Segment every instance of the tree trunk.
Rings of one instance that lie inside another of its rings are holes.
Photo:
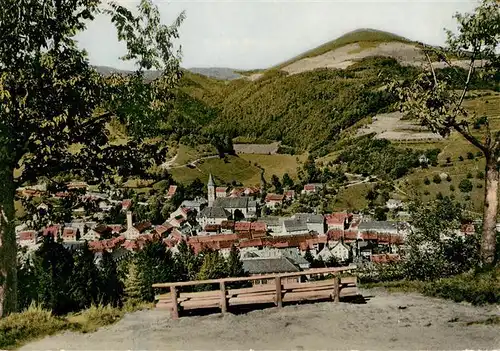
[[[14,228],[14,217],[15,213],[14,206],[14,197],[15,191],[13,175],[13,170],[3,162],[1,154],[0,157],[0,317],[4,316],[17,310],[17,246]],[[0,152],[6,151],[0,148]]]
[[[496,246],[496,228],[498,205],[498,196],[499,174],[496,161],[493,156],[486,157],[485,186],[484,215],[483,216],[483,228],[480,253],[482,266],[489,266],[494,263]]]

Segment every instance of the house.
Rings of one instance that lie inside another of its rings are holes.
[[[246,258],[242,259],[243,269],[250,274],[250,276],[270,274],[281,273],[287,273],[298,272],[301,270],[291,262],[288,258],[284,257],[269,257],[265,258],[260,257],[256,258]],[[259,280],[253,281],[253,285],[266,284],[274,284],[274,279],[269,280]],[[283,278],[281,282],[288,283],[299,282],[300,277],[294,277],[290,278]]]
[[[172,231],[173,227],[173,226],[167,223],[166,223],[162,225],[156,225],[154,231],[155,233],[161,237],[162,237],[169,234],[168,233]]]
[[[220,225],[222,234],[230,234],[234,233],[235,226],[235,222],[231,220],[224,220],[226,221],[222,221]]]
[[[338,213],[334,213],[325,215],[325,218],[327,229],[335,231],[336,230],[340,230],[342,231],[348,228],[349,222],[351,217],[348,213],[344,212],[336,212]]]
[[[18,234],[18,243],[22,246],[31,246],[36,245],[38,237],[38,235],[37,231],[33,230],[23,230],[25,231],[20,231]]]
[[[318,215],[307,213],[298,213],[293,216],[296,219],[305,223],[309,231],[315,232],[321,235],[325,235],[325,224],[324,226],[325,221],[324,217],[322,215]]]
[[[229,197],[235,198],[233,197],[239,197],[245,195],[244,193],[244,189],[240,188],[235,188],[233,189],[232,189],[229,195]]]
[[[125,211],[129,211],[132,205],[132,200],[130,199],[126,199],[122,201],[122,210]]]
[[[306,234],[310,231],[306,223],[305,222],[295,218],[291,218],[293,219],[287,219],[283,221],[283,226],[282,233],[284,233],[287,235],[295,235]]]
[[[398,222],[382,221],[368,221],[366,222],[361,222],[358,227],[359,232],[360,234],[367,233],[371,233],[394,234],[399,234]]]
[[[220,224],[224,221],[230,220],[232,214],[223,208],[219,207],[206,207],[198,214],[197,219],[198,223],[204,228],[207,224]]]
[[[386,208],[388,208],[390,210],[398,209],[403,207],[403,202],[400,200],[393,199],[389,199],[386,203]]]
[[[256,187],[247,187],[246,189],[245,187],[243,194],[246,196],[256,197],[257,196],[260,194],[260,188]]]
[[[198,197],[193,200],[185,200],[181,203],[180,207],[189,209],[194,210],[198,213],[206,206],[207,206],[208,202],[205,198],[199,197]]]
[[[175,195],[177,191],[177,186],[175,185],[170,185],[167,193],[165,197],[168,199],[172,199]]]
[[[322,189],[323,189],[323,184],[319,183],[312,183],[310,184],[305,184],[302,192],[304,194],[311,194],[316,193]]]
[[[127,229],[123,234],[123,235],[127,240],[131,240],[136,239],[142,234],[145,234],[146,230],[150,229],[152,226],[150,222],[144,221],[146,222],[141,222],[134,225],[132,219],[132,212],[128,210],[127,215]]]
[[[346,245],[341,242],[339,242],[333,246],[330,250],[331,254],[340,262],[344,262],[348,260],[349,260],[350,254],[350,248]]]
[[[56,241],[58,239],[60,232],[60,226],[58,225],[52,225],[47,227],[43,230],[42,234],[44,237],[48,236],[52,236]]]
[[[330,250],[326,245],[316,256],[319,257],[321,257],[321,260],[325,262],[331,260],[334,256]]]
[[[80,236],[79,230],[76,228],[68,227],[63,228],[62,239],[65,242],[70,242],[79,240]]]
[[[224,198],[228,196],[227,191],[228,193],[228,188],[226,187],[216,187],[215,191],[216,197],[217,198]]]
[[[260,222],[265,223],[268,230],[271,235],[278,235],[282,233],[283,229],[283,220],[285,219],[278,217],[265,217],[259,219]]]
[[[284,195],[280,194],[278,194],[270,193],[266,195],[265,202],[266,207],[267,207],[273,210],[282,205],[285,197]]]
[[[296,266],[297,266],[301,269],[309,269],[310,267],[310,262],[308,262],[301,254],[300,256],[300,252],[298,248],[281,248],[283,249],[278,249],[280,255],[287,258],[290,261]]]
[[[204,231],[209,235],[216,234],[220,234],[221,230],[221,226],[218,224],[208,224],[204,227]]]

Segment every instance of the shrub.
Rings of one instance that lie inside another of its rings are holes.
[[[469,179],[464,179],[459,183],[459,187],[460,191],[465,193],[468,192],[472,191],[473,187],[473,185]]]
[[[476,305],[480,305],[488,303],[500,303],[500,270],[497,268],[490,271],[480,273],[474,272],[455,276],[450,278],[442,279],[426,284],[423,289],[423,293],[429,296],[433,296],[450,299],[456,302],[466,301]]]
[[[471,152],[467,152],[467,159],[471,160],[475,158],[474,154]]]
[[[96,331],[100,327],[112,324],[119,320],[123,315],[122,310],[115,308],[110,305],[103,306],[101,305],[92,305],[91,307],[79,313],[72,315],[68,315],[68,320],[71,324],[71,327],[84,333]]]
[[[450,181],[451,183],[452,179],[450,175],[447,175],[446,179],[449,183]]]
[[[469,174],[468,172],[466,176],[467,178],[468,179],[472,179],[473,177],[473,176],[469,171]]]
[[[427,190],[425,190],[424,193],[424,195],[428,195],[431,193]]]
[[[442,200],[443,198],[443,194],[440,192],[439,191],[436,195],[436,199],[438,200]]]
[[[383,282],[396,281],[400,280],[404,278],[404,272],[402,263],[380,264],[371,264],[371,263],[363,267],[358,270],[357,275],[361,283],[365,284],[368,283],[374,283]]]
[[[60,318],[54,316],[51,312],[33,304],[28,309],[20,313],[14,313],[0,320],[0,347],[1,349],[14,347],[23,342],[47,335],[50,335],[67,327],[67,322]]]
[[[426,185],[430,185],[430,181],[426,176],[424,179],[424,184]]]
[[[447,164],[451,163],[451,157],[447,157],[446,160],[446,162]]]
[[[464,160],[463,156],[459,156],[458,160],[459,158],[459,161],[464,161]]]
[[[451,192],[454,192],[455,190],[455,188],[453,184],[451,184],[450,187],[449,186]]]
[[[441,183],[441,179],[439,175],[437,174],[433,176],[433,182],[437,184],[440,184]]]
[[[483,188],[483,184],[479,183],[475,186],[480,189]]]
[[[478,179],[482,180],[486,177],[485,176],[484,172],[480,171],[478,171],[476,176],[477,178]]]

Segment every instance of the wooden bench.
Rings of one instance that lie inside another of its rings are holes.
[[[340,275],[356,268],[352,267],[345,267],[318,269],[313,269],[301,272],[243,277],[196,281],[153,284],[153,288],[168,288],[171,292],[156,296],[157,303],[156,307],[171,310],[172,318],[177,319],[181,311],[203,308],[220,308],[222,313],[226,313],[229,306],[257,304],[274,304],[281,308],[284,302],[294,302],[329,299],[339,303],[341,297],[358,295],[357,278],[351,275]],[[237,282],[254,281],[259,280],[274,280],[274,284],[261,284],[246,288],[228,289],[228,284]],[[204,285],[206,284],[217,284],[220,289],[197,292],[180,292],[179,288],[189,286]],[[334,277],[321,280],[310,280],[306,282],[294,283],[283,283],[282,278],[307,277],[319,276],[332,275]]]

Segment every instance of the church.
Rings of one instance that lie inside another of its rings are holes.
[[[247,219],[256,218],[257,214],[257,202],[248,197],[240,197],[230,198],[220,192],[216,191],[216,186],[211,173],[210,173],[207,185],[208,195],[208,206],[203,209],[198,216],[198,220],[201,225],[208,224],[219,224],[224,220],[232,218],[237,210],[239,210],[246,220]]]

